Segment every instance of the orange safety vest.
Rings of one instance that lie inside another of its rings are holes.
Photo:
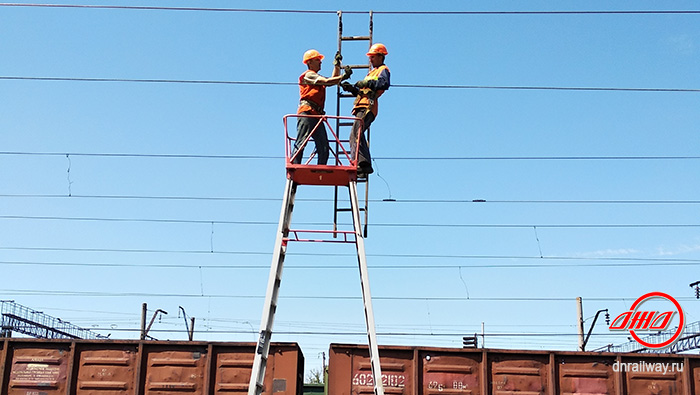
[[[304,112],[309,112],[315,115],[322,115],[324,107],[326,95],[326,86],[322,85],[313,85],[307,84],[304,80],[306,74],[313,70],[306,70],[299,78],[300,100],[301,100],[297,114]],[[314,104],[304,103],[306,101]]]
[[[374,114],[376,116],[378,112],[378,102],[377,100],[386,90],[379,90],[373,91],[364,87],[359,93],[355,100],[354,105],[353,112],[359,108],[371,108],[371,110]],[[389,70],[386,65],[382,65],[371,70],[363,80],[377,80],[384,69]]]

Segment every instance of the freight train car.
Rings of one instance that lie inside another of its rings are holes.
[[[489,349],[459,349],[391,346],[379,348],[384,390],[387,395],[600,395],[700,395],[700,356],[671,354],[626,354],[583,352],[493,350]],[[328,379],[328,395],[372,395],[374,383],[367,346],[332,344],[330,348]]]
[[[45,340],[0,338],[0,395],[124,395],[247,394],[256,344],[246,343],[164,342],[166,341]],[[304,358],[297,343],[272,343],[264,383],[264,395],[303,395]]]

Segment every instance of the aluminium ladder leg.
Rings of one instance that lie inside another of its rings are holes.
[[[363,233],[360,220],[360,212],[356,181],[351,181],[349,185],[350,201],[352,209],[354,227],[362,292],[369,347],[369,353],[371,364],[371,368],[374,381],[374,391],[375,395],[384,395],[384,390],[382,381],[382,377],[375,324],[371,298],[368,270],[365,252]]]
[[[273,323],[276,310],[284,260],[287,247],[287,240],[292,214],[297,186],[291,179],[287,179],[274,250],[261,322],[260,329],[249,385],[248,395],[261,395],[263,388],[266,366],[269,353]]]

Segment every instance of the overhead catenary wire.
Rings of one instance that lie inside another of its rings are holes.
[[[110,5],[70,4],[15,3],[0,3],[0,7],[26,7],[59,8],[103,9],[120,10],[157,11],[185,11],[247,13],[280,13],[303,14],[337,14],[337,10],[276,9],[232,8],[198,7],[138,6]],[[699,10],[579,10],[527,11],[453,11],[448,10],[440,11],[423,11],[419,10],[411,11],[383,11],[371,11],[375,14],[394,15],[485,15],[586,15],[607,14],[614,15],[627,14],[631,15],[668,14],[700,14]],[[370,11],[343,10],[343,14],[368,14]]]
[[[638,156],[590,156],[581,155],[577,156],[473,156],[417,157],[378,157],[374,159],[389,160],[397,160],[414,161],[418,160],[439,161],[489,161],[493,160],[524,161],[583,161],[587,160],[598,161],[620,160],[629,161],[651,160],[655,161],[662,160],[699,160],[700,156],[689,155],[663,156],[658,155]],[[53,157],[57,156],[64,157],[68,156],[81,157],[95,157],[144,158],[177,159],[256,159],[267,160],[271,159],[278,160],[284,159],[284,156],[268,155],[218,155],[196,154],[174,154],[142,153],[74,152],[69,153],[51,152],[9,151],[0,151],[0,155],[9,156],[44,156]]]
[[[699,93],[700,89],[686,88],[641,88],[619,87],[575,87],[553,86],[510,86],[488,85],[449,85],[427,84],[393,84],[392,88],[444,89],[471,90],[544,90],[567,91],[590,91],[613,92],[664,92],[687,93]],[[27,76],[0,76],[0,80],[74,82],[104,82],[127,83],[149,83],[172,84],[195,84],[218,85],[254,85],[298,86],[297,82],[250,81],[201,80],[175,79],[139,79],[117,78],[92,78],[70,77],[49,77]]]
[[[370,203],[405,203],[438,204],[481,204],[485,203],[506,204],[639,204],[648,205],[665,204],[700,204],[700,200],[574,200],[520,200],[484,199],[427,199],[399,198],[388,202],[383,199],[369,199]],[[262,197],[209,196],[167,196],[145,195],[79,195],[73,194],[69,195],[45,194],[0,194],[0,198],[41,199],[102,199],[147,200],[220,201],[274,202],[280,202],[282,198]],[[327,198],[296,198],[297,202],[331,202],[334,200]]]
[[[485,332],[483,336],[488,338],[507,337],[569,337],[580,336],[576,333],[572,332]],[[377,332],[377,336],[404,336],[453,337],[461,339],[465,332],[410,332],[406,331],[400,332],[392,331],[394,332],[385,331],[383,332]],[[338,336],[366,336],[366,332],[346,331],[300,331],[280,330],[275,332],[276,335],[315,335]],[[214,334],[243,334],[256,333],[255,331],[235,329],[210,329],[205,333]],[[101,327],[97,326],[89,329],[97,331],[128,332],[140,332],[141,328],[121,328]],[[630,334],[620,333],[592,333],[591,336],[611,338],[620,337],[626,337]],[[181,332],[186,333],[184,329],[173,329],[153,328],[148,332],[161,333],[176,333]],[[479,333],[480,338],[483,334]]]
[[[366,256],[382,258],[421,259],[437,259],[482,260],[508,260],[515,259],[545,261],[568,260],[573,261],[620,262],[639,262],[643,265],[667,264],[690,265],[700,263],[698,259],[666,258],[616,257],[564,256],[490,255],[423,254],[400,253],[373,253]],[[47,252],[113,253],[136,254],[160,254],[229,255],[248,255],[269,256],[272,252],[254,251],[226,251],[216,250],[212,252],[208,250],[174,250],[138,249],[81,248],[55,247],[34,247],[0,246],[0,250],[9,250]],[[372,265],[371,268],[471,268],[476,266],[463,264],[455,265],[442,265]],[[233,266],[225,265],[217,266],[196,264],[192,266],[163,264],[138,264],[138,266],[151,267],[213,268],[244,267],[248,266]],[[287,255],[294,256],[321,257],[354,257],[354,254],[334,253],[328,253],[288,252]],[[549,267],[550,265],[541,263],[534,266],[530,264],[526,265],[506,264],[497,267]],[[317,268],[314,265],[291,265],[295,268]],[[318,268],[340,269],[346,268],[343,266],[331,266],[325,265]],[[601,263],[591,266],[608,266]],[[486,265],[482,267],[491,267],[491,265]],[[562,265],[570,267],[575,265]],[[269,265],[263,266],[269,269]]]
[[[251,295],[183,293],[131,292],[117,292],[93,291],[16,289],[0,289],[0,292],[18,295],[40,295],[63,296],[108,297],[126,298],[131,297],[194,298],[204,299],[208,298],[221,299],[264,299],[265,295]],[[421,302],[428,301],[457,302],[565,302],[570,303],[576,299],[575,297],[477,297],[467,298],[463,296],[456,297],[448,296],[373,296],[373,300],[382,301],[417,301]],[[280,298],[292,300],[361,300],[363,296],[301,295],[286,295]],[[637,299],[636,295],[627,297],[586,297],[586,301],[611,302],[619,301],[624,302]],[[677,297],[677,301],[693,301],[695,297]]]
[[[700,227],[700,223],[656,224],[463,224],[433,223],[373,223],[372,227],[411,228],[530,228],[534,227],[541,228],[696,228]],[[10,215],[0,215],[0,219],[11,220],[65,221],[113,222],[134,222],[163,223],[204,224],[208,225],[215,224],[265,226],[278,224],[272,221],[242,221],[220,220],[169,219],[163,218],[124,218],[90,217],[44,216]],[[321,226],[328,224],[324,222],[298,222],[296,226]]]
[[[575,260],[600,261],[657,262],[700,263],[700,260],[672,258],[651,258],[617,257],[552,256],[500,255],[470,255],[438,254],[384,253],[378,254],[366,254],[373,257],[412,259],[533,259],[541,261],[546,260]],[[35,251],[101,253],[154,254],[195,254],[218,255],[256,255],[269,256],[271,252],[255,251],[246,251],[196,250],[135,249],[84,248],[52,247],[34,247],[0,246],[0,250],[16,250]],[[332,253],[287,252],[287,255],[329,257],[356,256],[352,254]],[[456,265],[459,266],[463,267],[466,265]]]
[[[552,263],[497,264],[454,264],[448,265],[444,264],[432,265],[370,265],[369,268],[375,270],[421,270],[460,269],[464,268],[471,269],[501,269],[505,268],[512,269],[522,268],[526,269],[545,268],[609,267],[637,267],[660,266],[694,266],[700,264],[700,260],[668,259],[660,259],[656,260],[641,258],[621,258],[625,263],[616,261],[612,258],[600,258],[607,263],[600,262]],[[218,265],[194,264],[168,264],[97,262],[85,263],[71,262],[8,261],[3,260],[0,264],[9,265],[57,266],[102,268],[107,267],[153,268],[170,269],[217,269],[238,270],[251,269],[268,270],[270,265],[234,265],[230,264]],[[287,269],[294,270],[355,270],[356,266],[348,265],[290,265]],[[549,257],[545,256],[529,257],[502,257],[485,256],[481,257],[461,257],[463,259],[501,259],[546,260],[563,261],[577,259],[572,257]],[[456,259],[460,257],[454,256],[452,258]]]

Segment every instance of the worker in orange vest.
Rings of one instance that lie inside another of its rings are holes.
[[[326,94],[326,87],[338,84],[351,77],[352,71],[348,66],[341,76],[340,69],[342,58],[339,51],[334,58],[334,69],[331,77],[327,78],[318,74],[324,56],[314,49],[310,49],[303,54],[303,62],[308,68],[299,78],[300,101],[297,114],[301,116],[297,118],[297,136],[292,157],[292,163],[300,164],[303,156],[304,142],[313,131],[311,137],[315,143],[317,155],[317,164],[324,165],[328,162],[329,148],[326,130],[321,118],[313,117],[307,117],[303,115],[325,115],[324,109]],[[318,123],[318,127],[314,130]]]
[[[367,55],[372,66],[366,77],[352,85],[346,82],[342,83],[341,87],[346,91],[356,96],[353,109],[353,115],[362,120],[362,128],[359,120],[354,123],[350,137],[351,150],[353,159],[357,151],[357,169],[359,177],[365,177],[373,172],[369,148],[365,135],[366,131],[377,116],[378,108],[377,100],[390,86],[390,71],[384,63],[385,57],[388,53],[386,46],[380,43],[371,46]]]

